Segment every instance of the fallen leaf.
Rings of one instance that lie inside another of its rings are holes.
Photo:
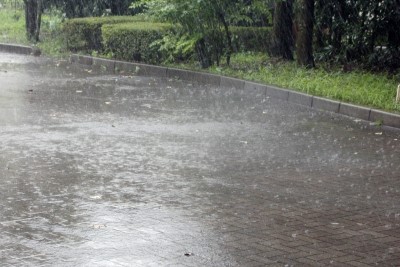
[[[108,227],[104,224],[94,224],[93,227],[95,229],[102,229]]]

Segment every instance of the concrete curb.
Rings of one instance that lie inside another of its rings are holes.
[[[70,62],[95,67],[114,74],[127,74],[147,76],[156,76],[161,77],[174,78],[222,87],[232,88],[248,92],[251,96],[259,98],[269,97],[312,108],[340,114],[370,122],[379,122],[382,126],[387,127],[400,128],[400,115],[376,110],[369,108],[318,97],[274,86],[257,83],[224,76],[187,70],[150,65],[138,63],[134,63],[96,58],[88,56],[76,55],[70,55]]]
[[[297,104],[306,106],[311,108],[313,103],[313,96],[302,93],[297,92],[293,91],[290,91],[289,94],[288,100],[289,102]]]
[[[39,56],[41,53],[39,49],[35,47],[26,46],[13,44],[0,43],[0,51],[5,52],[18,54],[25,55],[30,55]]]
[[[340,102],[327,99],[319,97],[313,96],[312,107],[316,109],[323,110],[335,113],[339,113],[340,108],[341,104]]]

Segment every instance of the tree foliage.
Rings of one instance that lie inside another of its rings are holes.
[[[385,69],[394,70],[400,67],[400,33],[399,29],[400,21],[400,0],[359,1],[351,0],[316,0],[316,25],[317,31],[316,35],[317,51],[320,55],[320,59],[339,62],[344,64],[350,62],[355,62],[374,69]]]
[[[40,15],[45,8],[53,6],[62,11],[67,18],[94,16],[133,14],[139,12],[145,12],[159,21],[166,21],[175,25],[174,36],[163,36],[161,47],[183,54],[189,51],[196,51],[197,56],[203,67],[220,63],[222,57],[226,57],[228,65],[234,49],[235,34],[231,30],[231,26],[257,26],[274,25],[272,42],[268,51],[270,55],[293,61],[293,51],[299,64],[314,67],[314,59],[342,64],[356,64],[369,68],[380,70],[387,69],[393,71],[400,68],[400,8],[400,0],[225,0],[22,0],[25,4],[27,36],[31,41],[39,41]]]
[[[155,17],[159,20],[173,23],[178,26],[177,31],[178,37],[168,37],[163,40],[171,42],[176,42],[175,46],[184,48],[181,51],[195,50],[202,67],[207,67],[215,63],[219,64],[222,56],[225,55],[229,65],[231,55],[234,51],[232,41],[234,37],[230,29],[231,25],[253,25],[256,20],[259,24],[268,17],[265,12],[260,11],[255,15],[254,5],[260,4],[261,0],[198,0],[194,1],[180,0],[145,0],[133,5],[134,9],[140,7],[145,9],[147,13]]]
[[[46,6],[54,6],[62,10],[67,18],[72,18],[94,16],[101,16],[107,14],[108,10],[111,15],[127,15],[132,13],[129,7],[135,0],[42,0],[46,2]]]

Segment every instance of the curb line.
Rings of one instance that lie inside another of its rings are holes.
[[[40,49],[39,49],[35,47],[12,44],[0,43],[0,51],[5,52],[18,54],[25,55],[29,55],[40,56],[41,52]]]
[[[70,63],[74,63],[89,66],[116,74],[129,73],[141,76],[155,76],[163,78],[174,78],[222,87],[227,87],[239,90],[247,91],[253,95],[259,97],[269,97],[286,101],[291,103],[309,107],[314,109],[327,111],[374,123],[378,123],[386,127],[400,128],[400,115],[395,114],[342,102],[315,96],[274,86],[218,75],[188,70],[164,67],[139,63],[134,63],[74,54],[70,56]]]

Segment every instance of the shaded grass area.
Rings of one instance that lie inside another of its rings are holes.
[[[44,54],[59,57],[67,56],[67,52],[64,45],[64,41],[60,33],[61,32],[62,20],[59,14],[54,10],[43,15],[42,20],[41,31],[40,38],[41,42],[37,44]],[[0,9],[0,42],[5,43],[13,43],[27,45],[32,45],[26,37],[24,10],[4,9]]]
[[[269,58],[266,53],[247,53],[233,54],[230,67],[223,65],[205,70],[210,72],[279,86],[303,92],[314,95],[342,101],[400,113],[400,104],[395,102],[397,84],[400,82],[400,74],[393,76],[382,73],[376,74],[357,70],[346,73],[339,68],[325,67],[319,64],[317,69],[306,69],[298,67],[295,63],[280,62]],[[41,41],[38,45],[44,54],[59,57],[64,57],[68,55],[63,38],[60,33],[62,24],[61,16],[55,10],[43,16],[41,36]],[[29,44],[25,34],[23,10],[14,10],[0,9],[0,42],[11,43]],[[176,64],[172,66],[188,69],[201,70],[196,63],[185,63],[183,64]]]
[[[28,40],[26,38],[25,31],[23,10],[16,10],[0,9],[0,42],[6,43],[10,43],[29,44]]]

